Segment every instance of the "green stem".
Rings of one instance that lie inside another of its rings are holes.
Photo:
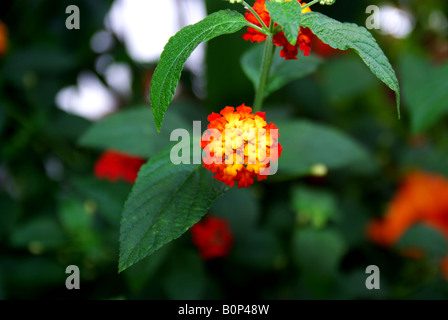
[[[265,94],[265,90],[267,85],[271,66],[272,64],[273,56],[275,48],[274,46],[273,39],[274,35],[272,33],[267,36],[263,57],[261,70],[259,84],[257,89],[254,103],[253,108],[254,106],[254,112],[260,111],[262,106]]]
[[[321,1],[319,0],[315,0],[311,2],[306,4],[307,5],[305,5],[301,7],[302,9],[302,10],[315,4]]]
[[[270,31],[269,30],[265,23],[255,10],[248,4],[244,1],[242,1],[242,3],[245,7],[247,9],[255,16],[260,23],[262,27],[263,31],[262,32],[266,34]]]

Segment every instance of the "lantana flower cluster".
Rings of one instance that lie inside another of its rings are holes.
[[[249,187],[254,181],[255,176],[260,181],[266,179],[268,175],[273,174],[272,169],[272,163],[276,162],[281,155],[282,148],[278,141],[278,128],[272,123],[267,124],[264,112],[251,113],[253,109],[243,104],[235,109],[235,108],[227,106],[219,114],[213,113],[208,117],[209,125],[201,140],[201,146],[207,156],[203,157],[203,166],[215,174],[214,178],[232,187],[238,182],[238,188]]]

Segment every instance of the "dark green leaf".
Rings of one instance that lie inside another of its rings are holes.
[[[153,108],[154,118],[157,129],[160,131],[165,112],[173,97],[185,62],[194,50],[201,42],[205,42],[224,34],[235,33],[248,24],[244,17],[236,11],[226,10],[222,10],[208,16],[201,21],[193,25],[188,26],[182,29],[170,39],[163,51],[152,79],[150,94],[151,103]]]
[[[310,174],[312,167],[319,163],[330,169],[338,169],[360,163],[372,161],[367,151],[359,144],[351,138],[343,133],[333,128],[307,121],[295,121],[279,121],[276,124],[279,129],[279,141],[283,148],[282,155],[279,159],[279,170],[276,176],[285,177],[296,177]]]
[[[448,244],[446,239],[443,234],[431,227],[424,225],[416,225],[407,230],[406,232],[399,240],[396,245],[397,248],[402,249],[421,249],[427,254],[433,257],[440,258],[445,257],[448,253]]]
[[[301,15],[302,11],[300,3],[297,1],[280,2],[276,1],[266,1],[266,7],[269,12],[270,17],[279,25],[281,26],[288,41],[291,45],[296,45],[299,29],[300,31],[300,25]]]
[[[187,124],[180,118],[175,113],[168,116],[166,120],[166,125],[162,131],[158,133],[154,125],[152,111],[147,107],[140,107],[113,114],[101,121],[91,126],[80,139],[79,143],[83,146],[102,149],[112,149],[135,155],[146,157],[151,157],[165,147],[170,140],[170,135],[171,131],[177,128],[187,128]]]
[[[300,229],[295,232],[293,239],[293,257],[296,264],[301,270],[307,274],[320,275],[318,276],[328,277],[334,275],[338,268],[342,257],[345,253],[347,249],[345,244],[341,236],[337,232],[329,230]]]
[[[209,171],[197,164],[174,165],[170,159],[171,148],[168,147],[154,157],[140,169],[139,175],[130,195],[125,204],[121,225],[119,270],[122,271],[149,255],[167,243],[179,237],[197,222],[206,214],[213,201],[225,192],[226,188],[225,184],[214,179]]]
[[[287,61],[279,56],[278,54],[274,54],[273,61],[269,78],[269,82],[265,91],[265,98],[269,95],[282,87],[292,81],[306,76],[314,72],[322,61],[318,58],[314,56],[302,57],[295,61]],[[241,66],[246,75],[251,81],[256,89],[259,83],[261,67],[263,55],[263,45],[255,45],[243,55],[241,61]]]
[[[368,30],[353,23],[342,23],[317,12],[313,12],[302,15],[302,26],[310,28],[317,37],[325,43],[336,49],[344,50],[353,49],[363,60],[373,73],[377,77],[396,93],[397,109],[400,116],[400,92],[398,80],[393,68],[374,38]]]
[[[59,248],[63,246],[66,240],[61,228],[53,218],[42,217],[31,220],[24,224],[16,228],[11,237],[11,243],[13,247],[27,248],[33,252],[38,252],[40,253],[47,250],[51,250]]]

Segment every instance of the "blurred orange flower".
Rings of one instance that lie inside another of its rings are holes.
[[[213,177],[232,187],[238,182],[238,188],[247,187],[251,186],[256,176],[259,181],[267,178],[271,171],[271,163],[276,162],[281,155],[282,148],[278,141],[278,128],[272,123],[267,124],[264,112],[252,113],[252,109],[244,104],[236,108],[230,107],[225,107],[219,114],[213,113],[208,117],[209,125],[201,140],[201,147],[206,151],[206,156],[203,157],[204,167],[217,175]]]
[[[0,56],[4,54],[6,51],[8,44],[8,33],[6,25],[1,21],[0,22]]]
[[[290,59],[297,59],[298,51],[299,49],[304,52],[304,56],[309,56],[311,49],[311,44],[313,36],[314,36],[309,28],[305,28],[301,27],[298,36],[296,45],[291,45],[286,38],[283,31],[274,35],[274,44],[279,47],[283,47],[279,55],[287,60]],[[269,26],[271,19],[265,5],[266,0],[255,0],[253,8],[264,22],[266,26]],[[258,42],[265,41],[267,37],[266,35],[253,28],[249,27],[247,31],[242,37],[246,40],[250,40],[252,42]],[[246,20],[255,25],[262,27],[257,18],[248,10],[245,15]],[[309,7],[301,11],[305,13],[312,11]],[[290,2],[295,0],[286,0]],[[296,0],[300,3],[302,1]]]
[[[444,234],[448,240],[448,180],[444,177],[436,174],[417,171],[409,174],[404,180],[398,192],[392,201],[387,212],[382,219],[373,221],[368,225],[367,232],[369,238],[373,241],[384,246],[390,246],[397,242],[411,226],[417,223],[422,223],[434,228]],[[444,260],[443,265],[447,279],[448,279],[448,257]]]
[[[98,178],[104,178],[112,182],[123,180],[131,184],[135,182],[138,173],[140,168],[145,162],[145,160],[141,158],[132,156],[119,152],[111,150],[108,150],[102,154],[100,158],[96,161],[94,169],[95,176]]]
[[[190,230],[194,244],[199,248],[201,257],[204,259],[209,259],[222,257],[226,257],[229,253],[232,246],[233,237],[228,224],[226,220],[211,216],[207,216],[204,220],[195,224]]]

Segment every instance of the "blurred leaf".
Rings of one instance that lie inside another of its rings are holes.
[[[277,174],[273,176],[285,177],[289,178],[307,175],[309,175],[313,166],[317,164],[325,165],[329,169],[338,169],[350,166],[359,162],[372,161],[366,149],[340,131],[333,128],[307,121],[285,121],[276,123],[280,136],[279,141],[283,148],[282,155],[279,159],[279,170]]]
[[[63,226],[70,234],[75,235],[81,235],[85,233],[90,231],[93,225],[93,221],[92,217],[85,209],[84,205],[79,200],[71,198],[66,198],[60,202],[59,209],[59,218]]]
[[[3,131],[3,129],[5,125],[6,121],[6,106],[5,104],[0,102],[0,135]]]
[[[362,59],[372,72],[378,78],[396,93],[396,100],[398,113],[400,114],[400,90],[398,80],[393,68],[374,38],[368,30],[353,23],[342,23],[317,12],[306,13],[302,17],[302,26],[310,28],[313,33],[323,42],[336,49],[345,50],[352,48]]]
[[[348,99],[360,94],[361,94],[378,83],[375,78],[365,67],[360,60],[352,56],[341,56],[328,61],[322,69],[322,76],[323,88],[325,91],[325,95],[332,101],[337,101],[343,99]]]
[[[438,67],[431,65],[430,62],[421,57],[407,54],[402,57],[400,63],[400,72],[403,85],[402,84],[404,99],[409,109],[411,120],[411,129],[414,134],[419,133],[424,131],[436,123],[442,116],[447,114],[448,110],[448,82],[445,80],[448,79],[448,64]]]
[[[119,271],[123,271],[143,258],[151,254],[165,244],[179,237],[197,222],[205,215],[215,199],[224,193],[226,189],[226,185],[212,178],[211,174],[199,164],[175,165],[170,160],[171,147],[167,147],[141,168],[139,175],[124,208],[121,225]]]
[[[297,229],[293,235],[292,250],[292,257],[294,262],[301,272],[300,276],[303,280],[313,297],[320,298],[327,298],[331,292],[337,278],[340,263],[344,254],[348,251],[348,249],[340,234],[332,230],[324,229],[314,229],[308,228],[306,229]]]
[[[321,63],[323,61],[314,56],[301,57],[300,59],[292,61],[287,61],[275,53],[274,55],[267,87],[265,91],[265,97],[276,91],[292,81],[306,76],[314,72]],[[250,79],[253,84],[255,89],[257,89],[260,77],[261,67],[264,49],[263,50],[263,45],[255,45],[243,55],[241,59],[241,66],[247,77]]]
[[[151,279],[153,279],[157,272],[166,261],[169,255],[172,251],[169,244],[157,251],[149,257],[144,258],[141,262],[137,264],[132,268],[128,269],[124,272],[124,276],[128,285],[133,292],[141,292],[144,288],[150,284]]]
[[[166,116],[164,129],[159,134],[155,127],[151,110],[147,107],[139,107],[113,114],[101,121],[91,126],[79,140],[79,144],[86,147],[90,147],[102,149],[111,149],[124,152],[133,155],[145,157],[152,157],[170,142],[170,137],[171,131],[177,128],[188,128],[187,124],[174,113]]]
[[[24,76],[29,75],[32,73],[36,73],[55,74],[67,72],[76,66],[76,61],[75,56],[58,48],[50,48],[34,46],[27,49],[21,50],[12,55],[9,55],[4,65],[3,71],[2,73],[18,84],[22,84],[24,80]]]
[[[164,115],[174,95],[184,64],[193,51],[201,42],[205,42],[221,35],[235,33],[248,24],[245,18],[238,12],[229,10],[221,10],[210,15],[196,24],[188,26],[182,29],[171,38],[164,48],[151,82],[150,97],[154,115],[154,120],[158,131],[160,131]]]
[[[90,121],[80,117],[69,114],[64,112],[60,112],[51,122],[51,126],[47,126],[46,130],[48,130],[48,134],[53,136],[66,138],[71,140],[75,140],[79,138],[82,133],[86,131],[91,124]]]
[[[328,221],[337,217],[338,213],[337,205],[335,197],[331,193],[321,190],[317,190],[303,186],[296,186],[292,188],[292,204],[295,211],[296,211],[299,222],[306,222],[310,221],[313,226],[319,228],[325,226]]]
[[[163,279],[163,287],[169,299],[178,300],[197,300],[207,298],[204,296],[207,283],[206,272],[203,262],[199,256],[199,255],[192,251],[184,251],[176,255],[176,261],[173,261],[167,269]],[[178,262],[182,260],[182,264]]]
[[[302,13],[301,4],[296,1],[281,2],[271,1],[267,1],[266,4],[266,8],[269,12],[270,17],[279,25],[281,26],[286,38],[291,45],[296,45],[299,29],[300,31],[300,24]]]
[[[127,197],[131,190],[132,186],[128,183],[119,181],[112,183],[108,181],[95,179],[96,178],[78,178],[78,177],[71,180],[78,193],[84,197],[86,201],[90,201],[93,205],[97,205],[99,214],[108,222],[114,226],[119,227],[122,209]]]
[[[232,188],[215,201],[209,210],[211,214],[224,218],[229,222],[232,233],[238,237],[245,237],[248,231],[254,227],[258,221],[260,208],[257,200],[254,196],[252,190],[249,188],[238,189],[236,188]]]
[[[10,239],[12,247],[28,248],[33,250],[33,247],[40,253],[46,250],[51,250],[59,248],[63,246],[66,239],[61,229],[61,228],[55,220],[47,217],[41,217],[30,220],[23,224],[16,227]]]
[[[439,259],[445,257],[448,253],[448,243],[444,235],[437,230],[431,227],[426,225],[420,224],[421,225],[416,225],[408,229],[406,232],[399,240],[396,244],[396,248],[404,250],[413,249],[421,250],[425,253],[432,257]]]
[[[17,222],[18,217],[19,209],[16,202],[8,196],[0,194],[0,206],[1,210],[0,219],[0,240],[4,236],[6,236],[10,234],[14,227]]]
[[[256,270],[268,270],[275,269],[276,266],[284,261],[284,256],[281,250],[280,244],[276,236],[271,232],[267,230],[262,230],[254,229],[247,232],[246,236],[235,243],[231,256],[241,264]]]
[[[38,292],[42,292],[42,288],[51,285],[64,286],[66,276],[65,271],[66,266],[63,266],[51,259],[40,257],[32,256],[24,259],[16,259],[6,264],[7,280],[10,288],[14,291],[21,291],[16,293],[22,298],[25,299],[29,291],[38,290]]]
[[[327,278],[335,275],[339,266],[341,260],[347,249],[341,235],[334,231],[330,230],[319,230],[308,228],[306,229],[299,229],[294,233],[293,240],[293,258],[296,264],[304,273],[323,277]]]
[[[446,160],[448,157],[448,153],[446,149],[442,148],[436,148],[430,145],[422,145],[424,146],[413,148],[408,148],[402,151],[400,155],[402,160],[400,162],[402,166],[417,167],[422,170],[437,172],[442,174],[448,177],[448,167],[446,164]]]

